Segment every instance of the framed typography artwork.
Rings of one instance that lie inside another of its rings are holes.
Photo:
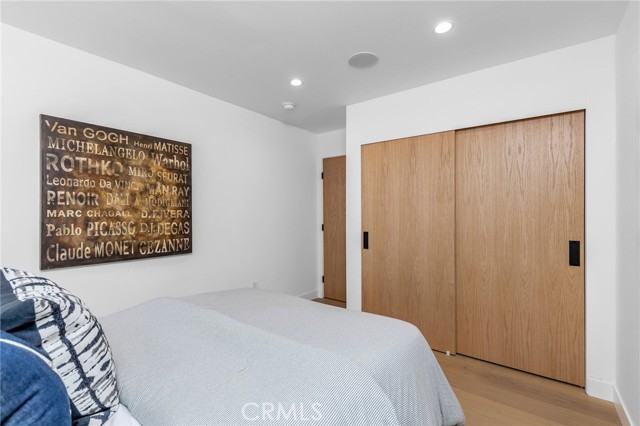
[[[192,148],[191,144],[41,114],[40,118],[41,168],[41,269],[47,269],[191,253],[193,245],[192,210]]]

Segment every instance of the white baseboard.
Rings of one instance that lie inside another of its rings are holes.
[[[603,399],[609,401],[613,401],[613,384],[601,381],[591,378],[587,378],[585,390],[588,395],[596,398]]]
[[[615,406],[616,410],[622,426],[633,426],[630,421],[626,408],[618,392],[617,388],[613,385],[613,402]]]
[[[298,297],[306,299],[311,300],[315,299],[319,297],[317,288],[316,290],[311,291],[300,295]]]

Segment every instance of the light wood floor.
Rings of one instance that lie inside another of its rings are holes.
[[[317,298],[313,300],[320,303],[321,303],[339,307],[346,308],[346,303],[344,302],[339,301],[325,298]]]
[[[561,425],[591,426],[602,425],[621,425],[613,403],[587,396],[582,388],[533,375],[460,355],[448,357],[442,353],[434,352],[448,380],[462,405],[469,426],[497,426],[501,425],[516,426]]]
[[[613,403],[587,396],[583,389],[578,387],[467,357],[460,355],[448,357],[440,352],[434,353],[461,404],[467,420],[467,426],[537,426],[541,425],[596,426],[621,425]],[[335,306],[345,307],[344,303],[328,299],[315,299],[315,301]]]

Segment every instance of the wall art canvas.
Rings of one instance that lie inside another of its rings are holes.
[[[192,148],[191,144],[41,114],[40,119],[41,141],[41,269],[47,269],[191,253],[193,245],[191,168]]]

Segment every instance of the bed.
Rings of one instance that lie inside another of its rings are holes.
[[[97,319],[80,299],[50,279],[17,269],[0,268],[0,388],[2,424],[25,426],[25,418],[34,418],[26,402],[37,408],[39,419],[56,419],[44,422],[77,426],[200,425],[432,425],[463,425],[464,417],[459,404],[423,336],[413,325],[395,319],[338,308],[268,291],[244,289],[207,293],[178,299],[161,298]]]
[[[338,308],[268,291],[251,288],[201,294],[179,299],[156,299],[100,319],[114,358],[120,400],[142,425],[280,424],[351,425],[464,425],[464,414],[426,341],[415,327],[399,320]]]

